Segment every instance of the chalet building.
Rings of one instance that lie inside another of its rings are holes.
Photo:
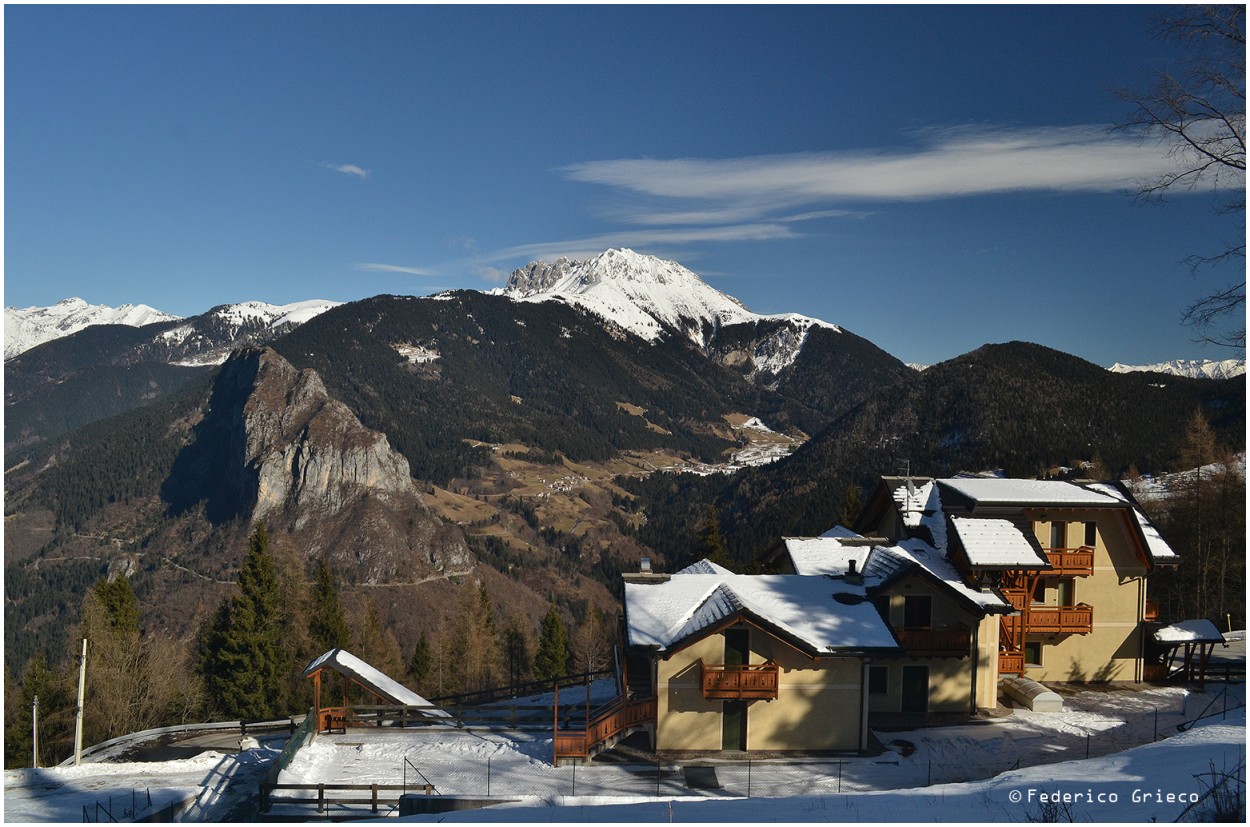
[[[997,657],[994,670],[986,670],[986,700],[999,675],[1021,675],[1040,681],[1138,681],[1151,678],[1147,654],[1157,607],[1147,594],[1148,577],[1159,568],[1178,564],[1178,557],[1147,520],[1129,492],[1121,484],[979,478],[933,479],[884,477],[854,527],[859,531],[891,541],[917,540],[933,548],[953,566],[964,581],[1003,596],[1011,605],[1012,612],[997,619]]]
[[[864,691],[872,658],[898,652],[897,642],[870,599],[867,581],[863,576],[738,575],[705,560],[671,575],[626,576],[624,601],[628,645],[627,680],[636,695],[655,697],[654,748],[662,752],[747,751],[858,751],[867,747],[867,710]]]
[[[1145,584],[1156,568],[1176,564],[1177,557],[1148,522],[1129,493],[1117,484],[972,478],[943,480],[885,477],[871,497],[854,529],[838,526],[818,537],[784,539],[765,560],[773,575],[738,575],[705,560],[672,575],[645,572],[625,576],[627,704],[644,700],[657,751],[853,751],[867,748],[869,717],[911,713],[975,712],[997,705],[999,676],[1020,675],[1043,681],[1149,680],[1147,654],[1155,614]]]

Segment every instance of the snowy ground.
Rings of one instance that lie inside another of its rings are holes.
[[[321,737],[301,750],[280,783],[433,784],[440,794],[506,797],[519,804],[437,816],[439,820],[597,822],[706,821],[991,821],[1072,820],[1119,821],[1173,820],[1208,790],[1210,774],[1240,768],[1244,796],[1245,727],[1244,686],[1209,683],[1205,693],[1149,686],[1086,688],[1065,693],[1065,712],[1045,715],[1016,709],[1008,716],[984,722],[901,731],[873,731],[882,748],[876,755],[814,760],[693,761],[674,764],[596,762],[588,766],[551,766],[551,739],[542,733],[471,732],[446,728],[364,731]],[[232,755],[211,752],[192,759],[155,763],[101,763],[56,769],[5,771],[4,821],[96,821],[98,807],[109,808],[118,821],[134,820],[176,799],[195,799],[182,820],[247,820],[249,801],[277,750],[261,748]],[[315,817],[308,805],[275,805],[274,817]],[[1202,715],[1215,716],[1182,733],[1176,725]],[[585,696],[573,690],[561,693],[561,707]],[[362,808],[336,807],[336,815],[362,814]],[[1054,793],[1068,796],[1067,803],[1047,800]],[[129,816],[133,792],[138,811]]]
[[[512,797],[524,806],[507,810],[496,807],[458,817],[470,820],[581,821],[723,820],[1026,820],[1041,813],[1040,792],[1086,790],[1116,793],[1125,809],[1084,809],[1094,820],[1132,820],[1176,816],[1190,803],[1131,802],[1132,785],[1187,795],[1206,791],[1193,774],[1209,770],[1208,758],[1220,769],[1244,764],[1244,713],[1235,708],[1225,721],[1210,719],[1200,732],[1177,733],[1178,723],[1244,703],[1244,686],[1235,686],[1224,696],[1222,683],[1199,695],[1174,687],[1119,687],[1074,691],[1065,698],[1065,713],[1043,714],[1020,710],[998,720],[901,732],[873,732],[885,749],[877,755],[815,760],[755,760],[749,763],[702,759],[681,766],[638,763],[597,763],[581,767],[551,765],[551,739],[543,736],[432,729],[323,736],[302,750],[278,781],[282,783],[405,784],[416,790],[428,780],[441,795]],[[1015,788],[1038,791],[1014,808],[1006,795]],[[1159,745],[1141,754],[1119,751],[1157,740]],[[956,813],[945,803],[950,796],[960,804]],[[710,769],[687,772],[692,765]]]
[[[250,812],[250,800],[278,751],[267,747],[231,754],[209,751],[192,758],[164,762],[84,763],[79,766],[4,771],[4,822],[131,822],[151,817],[172,806],[181,812],[181,821],[229,821],[237,808]],[[152,820],[169,821],[174,819],[157,817]]]

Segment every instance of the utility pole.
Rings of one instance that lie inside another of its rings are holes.
[[[33,702],[32,721],[33,733],[32,731],[33,753],[32,766],[39,769],[39,752],[38,729],[38,714],[39,700],[36,694]]]
[[[82,640],[82,654],[80,664],[80,669],[75,730],[75,744],[74,765],[79,767],[81,759],[85,691],[87,646],[87,638]]]

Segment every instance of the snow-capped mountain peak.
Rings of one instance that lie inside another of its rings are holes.
[[[143,304],[125,304],[115,308],[105,305],[92,305],[79,297],[64,299],[51,307],[5,308],[4,321],[4,357],[6,361],[38,345],[77,332],[91,325],[116,324],[138,327],[158,322],[175,320],[181,317],[165,313]]]
[[[686,336],[700,346],[707,345],[707,327],[714,329],[723,325],[754,322],[768,319],[788,321],[803,330],[818,325],[838,330],[834,325],[794,314],[768,316],[752,313],[738,300],[712,287],[691,271],[675,262],[621,248],[609,250],[583,262],[560,258],[553,264],[537,261],[513,272],[505,287],[494,292],[521,301],[563,301],[586,310],[648,341],[654,342],[667,332],[675,332]]]
[[[1190,360],[1180,359],[1152,365],[1135,366],[1116,363],[1109,370],[1116,373],[1139,372],[1152,372],[1193,378],[1224,379],[1242,375],[1247,371],[1244,357],[1221,360]]]

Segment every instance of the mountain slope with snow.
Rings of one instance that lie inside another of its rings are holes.
[[[116,308],[105,305],[92,305],[80,298],[68,298],[50,307],[4,308],[4,357],[6,361],[44,342],[70,335],[89,326],[109,324],[139,327],[153,323],[176,320],[180,317],[165,313],[143,304],[136,305],[126,304]]]
[[[1186,360],[1180,359],[1152,365],[1136,366],[1116,363],[1108,370],[1118,373],[1141,372],[1151,372],[1202,379],[1225,379],[1243,375],[1246,371],[1245,358],[1220,360]]]
[[[206,313],[186,320],[186,324],[170,328],[161,332],[155,340],[170,350],[169,363],[191,367],[223,363],[234,348],[244,344],[252,344],[290,330],[342,303],[323,300],[307,300],[283,305],[275,305],[255,301],[215,307]]]
[[[700,347],[707,346],[711,333],[723,326],[764,321],[786,322],[802,334],[815,325],[839,332],[838,326],[797,314],[764,315],[753,313],[734,298],[708,285],[698,275],[676,263],[625,249],[612,249],[586,261],[557,260],[553,265],[539,260],[513,272],[505,287],[494,292],[521,301],[562,301],[586,310],[652,343],[668,332],[686,336]],[[761,368],[773,372],[790,363],[801,344],[794,348]]]

